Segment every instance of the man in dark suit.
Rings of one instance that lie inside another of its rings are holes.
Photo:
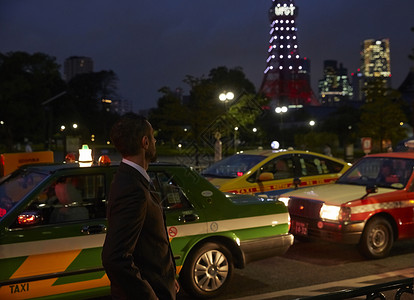
[[[111,292],[113,299],[175,299],[179,288],[178,283],[175,279],[175,265],[166,230],[165,218],[160,200],[156,194],[151,191],[150,179],[146,171],[150,162],[155,161],[156,157],[155,139],[152,126],[145,118],[132,113],[127,113],[113,127],[111,131],[111,138],[116,148],[122,154],[122,161],[112,183],[109,197],[107,214],[108,222],[108,229],[102,253],[102,262],[108,277],[111,282]]]

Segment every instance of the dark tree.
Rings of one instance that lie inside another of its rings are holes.
[[[66,89],[65,84],[61,77],[58,65],[55,58],[42,53],[29,54],[24,52],[11,52],[6,54],[0,54],[0,121],[4,122],[0,131],[2,143],[6,145],[6,151],[12,151],[13,144],[22,143],[24,138],[28,138],[31,142],[43,142],[45,137],[49,121],[47,107],[41,104],[46,100],[60,93]]]

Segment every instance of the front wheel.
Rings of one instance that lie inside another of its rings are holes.
[[[389,253],[393,244],[394,237],[392,228],[389,222],[383,218],[378,217],[369,221],[364,230],[359,243],[359,249],[364,256],[375,259],[386,257]]]
[[[184,290],[188,293],[198,298],[211,298],[216,296],[222,292],[228,284],[232,276],[234,267],[231,252],[225,247],[215,243],[206,243],[199,248],[192,252],[186,260],[180,274],[180,280]]]

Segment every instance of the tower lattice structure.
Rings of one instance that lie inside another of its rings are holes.
[[[274,0],[269,11],[270,28],[270,36],[268,52],[267,65],[264,72],[264,76],[260,90],[262,94],[268,98],[271,106],[292,105],[320,105],[313,92],[310,85],[309,68],[309,61],[300,57],[297,33],[296,18],[298,14],[298,9],[293,0]]]

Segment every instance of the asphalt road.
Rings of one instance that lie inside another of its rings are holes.
[[[214,299],[253,300],[265,299],[282,300],[287,300],[313,296],[345,289],[350,289],[397,280],[414,277],[414,240],[396,243],[389,257],[377,260],[367,260],[359,254],[355,246],[334,244],[322,242],[296,242],[284,256],[272,258],[252,263],[242,270],[236,270],[233,279],[224,294]],[[186,300],[193,299],[182,291],[178,296],[178,300]],[[401,299],[414,299],[414,295],[405,294]]]

